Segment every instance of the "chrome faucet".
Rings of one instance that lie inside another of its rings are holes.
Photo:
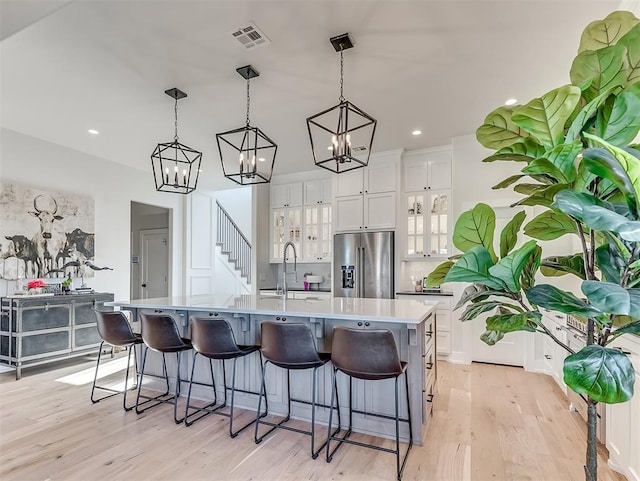
[[[297,255],[295,245],[291,241],[287,241],[284,246],[283,251],[283,263],[282,267],[283,275],[282,273],[283,279],[282,285],[283,285],[282,295],[283,299],[286,299],[288,294],[287,283],[287,274],[294,274],[294,281],[298,282],[297,281],[297,271],[296,273],[297,265]],[[289,246],[293,248],[294,264],[294,272],[287,272],[287,250]]]

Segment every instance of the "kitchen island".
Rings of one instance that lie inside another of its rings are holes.
[[[113,302],[107,304],[132,311],[134,320],[143,312],[171,314],[176,320],[185,337],[189,337],[189,318],[193,316],[223,317],[229,321],[239,344],[260,343],[260,325],[263,321],[302,322],[311,326],[319,351],[330,351],[333,326],[343,326],[364,329],[389,329],[395,337],[401,360],[409,363],[408,372],[414,442],[421,443],[432,413],[436,376],[435,352],[436,326],[434,312],[435,306],[409,300],[335,298],[325,299],[286,299],[269,296],[213,296],[177,297]],[[392,417],[394,410],[393,380],[370,382],[354,380],[353,387],[354,409]],[[270,413],[281,414],[286,413],[286,373],[279,369],[270,369],[267,378],[267,391]],[[238,360],[236,384],[240,389],[258,391],[260,382],[260,367],[257,355]],[[390,419],[354,414],[354,430],[393,439],[396,424]],[[291,396],[301,399],[311,399],[311,372],[291,372]],[[318,372],[318,403],[330,404],[331,388],[331,368],[327,365]],[[255,410],[257,396],[249,394],[237,393],[236,404]],[[160,356],[150,353],[146,370],[161,375],[162,367]],[[196,367],[196,381],[210,382],[208,367],[201,359]],[[293,417],[310,420],[310,406],[293,404]],[[346,407],[348,387],[346,376],[339,376],[340,405]],[[208,400],[213,395],[207,388],[194,385],[192,396]],[[319,422],[327,422],[329,410],[320,408],[317,414]],[[182,363],[181,378],[186,380],[191,368],[190,363]],[[222,368],[216,365],[216,385],[221,388]],[[401,438],[408,441],[408,429],[405,423],[401,423]],[[401,417],[407,417],[406,407],[401,404]],[[175,377],[175,362],[169,368],[170,375]],[[173,356],[167,356],[168,364]]]

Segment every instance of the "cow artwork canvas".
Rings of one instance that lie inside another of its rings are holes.
[[[0,183],[0,278],[11,280],[19,279],[65,277],[69,274],[75,277],[84,277],[93,276],[94,270],[99,269],[92,262],[94,258],[94,238],[95,226],[94,201],[90,197],[50,191],[13,183]]]

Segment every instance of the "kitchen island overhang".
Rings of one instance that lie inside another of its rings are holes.
[[[413,434],[415,442],[421,443],[433,411],[436,375],[436,335],[435,302],[426,304],[411,300],[370,299],[366,298],[290,299],[256,296],[232,296],[216,294],[207,296],[183,296],[138,300],[114,301],[107,305],[132,311],[134,321],[139,319],[140,312],[165,313],[175,318],[185,337],[189,337],[189,319],[193,316],[220,316],[229,320],[238,344],[260,344],[260,325],[262,321],[301,322],[309,324],[315,336],[318,350],[330,352],[333,327],[342,326],[363,329],[389,329],[394,335],[401,360],[409,363],[408,372]],[[353,409],[392,417],[394,410],[393,380],[366,382],[353,379]],[[279,369],[270,369],[267,376],[267,390],[270,414],[282,414],[286,412],[286,373]],[[392,420],[360,414],[354,414],[354,431],[390,438],[395,436],[395,424]],[[257,358],[238,359],[236,386],[243,390],[258,391],[260,381],[260,367]],[[291,372],[291,393],[297,398],[311,399],[311,375],[305,372]],[[330,404],[331,388],[331,366],[319,370],[318,403]],[[236,406],[256,410],[257,395],[237,393]],[[346,413],[349,388],[348,377],[339,375],[340,405]],[[162,374],[161,356],[150,354],[145,371],[157,374]],[[195,377],[200,381],[211,382],[208,365],[199,358]],[[213,394],[210,388],[195,385],[192,397],[209,400]],[[295,406],[292,417],[309,420],[311,416],[309,405]],[[221,378],[223,371],[218,362],[214,364],[218,396],[223,396]],[[181,362],[181,379],[186,380],[190,372],[192,359],[188,355],[188,362]],[[327,424],[328,409],[318,409],[316,421]],[[401,439],[408,440],[408,429],[401,424]],[[407,417],[406,406],[401,405],[400,417]],[[170,376],[175,377],[175,361],[169,368]],[[152,381],[148,386],[152,389],[156,387]]]

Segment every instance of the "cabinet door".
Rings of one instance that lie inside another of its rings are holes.
[[[270,196],[271,208],[277,208],[286,206],[288,202],[288,184],[272,184],[270,187]]]
[[[332,185],[333,185],[332,179],[324,179],[321,181],[322,189],[322,196],[319,202],[326,204],[330,204],[333,202],[333,198],[332,193],[333,189]]]
[[[450,217],[448,213],[450,200],[450,190],[441,190],[439,191],[429,191],[429,198],[428,211],[426,214],[429,221],[429,236],[428,243],[429,249],[426,254],[429,256],[445,256],[449,255],[449,227]]]
[[[407,244],[404,253],[407,258],[421,258],[426,256],[425,220],[425,207],[426,193],[412,193],[405,196],[406,221],[406,240]]]
[[[344,197],[337,197],[335,200],[335,231],[358,231],[363,229],[363,195],[355,195],[354,196]]]
[[[387,229],[394,229],[396,225],[396,199],[395,192],[389,192],[378,194],[367,194],[364,198],[364,226],[366,230]]]
[[[396,192],[396,164],[390,164],[388,165],[382,165],[370,166],[364,169],[365,170],[364,174],[365,178],[364,185],[364,193],[370,193],[368,194],[387,192]]]
[[[329,205],[318,205],[314,207],[310,206],[305,206],[304,211],[302,249],[303,255],[301,259],[306,262],[330,262],[332,250],[332,220],[331,215],[332,207]]]
[[[320,203],[323,197],[322,194],[322,180],[315,180],[311,181],[304,181],[304,205],[312,205]]]
[[[292,208],[271,209],[271,239],[270,262],[280,262],[282,259],[282,255],[285,243],[289,241],[293,242],[299,255],[302,256],[301,248],[302,234],[302,207],[296,207]]]
[[[336,184],[336,191],[335,195],[338,197],[358,195],[359,194],[363,194],[363,173],[364,169],[355,169],[357,170],[350,171],[337,175]]]
[[[302,182],[297,182],[295,183],[287,184],[288,198],[287,206],[303,206],[303,186]]]
[[[436,155],[430,156],[427,165],[428,173],[427,171],[428,185],[429,189],[447,189],[451,188],[451,167],[450,150],[440,152]]]
[[[427,175],[428,169],[426,160],[422,159],[413,159],[404,163],[404,188],[405,192],[425,190],[428,188]]]

